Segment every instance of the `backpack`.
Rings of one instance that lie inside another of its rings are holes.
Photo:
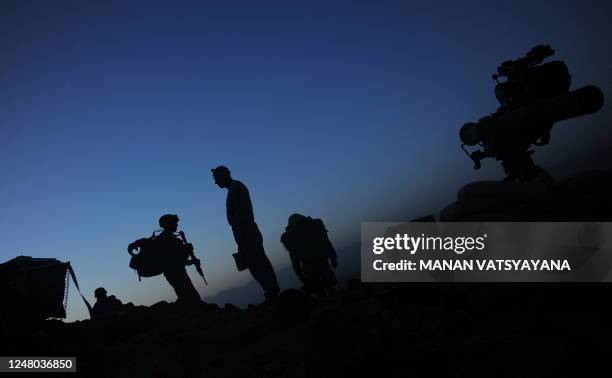
[[[153,238],[144,238],[133,242],[140,247],[139,253],[132,256],[129,263],[129,267],[135,270],[138,274],[140,281],[140,277],[153,277],[162,274],[164,270],[163,257],[159,248],[156,248]]]
[[[139,281],[141,277],[152,277],[157,276],[165,272],[169,267],[184,264],[188,256],[185,248],[181,248],[180,251],[168,251],[175,246],[170,244],[165,240],[154,235],[149,238],[145,238],[139,239],[132,244],[140,248],[139,253],[135,254],[130,258],[129,267],[133,269],[138,273]],[[183,244],[176,243],[177,246],[183,246]]]
[[[297,257],[300,261],[316,261],[329,258],[331,255],[329,248],[329,243],[327,234],[327,230],[322,220],[308,217],[306,219],[292,227],[288,227],[286,231],[281,237],[281,242],[289,252]]]

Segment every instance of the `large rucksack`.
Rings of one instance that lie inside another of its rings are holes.
[[[162,239],[158,236],[153,235],[149,238],[139,239],[132,244],[140,248],[139,254],[133,254],[128,265],[137,272],[139,277],[153,277],[164,273],[170,266],[183,265],[187,260],[188,255],[186,249],[181,247],[185,245],[178,242],[174,245],[166,243],[167,240]],[[176,251],[168,250],[181,246]]]
[[[287,229],[285,233],[281,236],[281,242],[289,252],[297,257],[302,261],[319,261],[332,257],[331,245],[328,238],[326,227],[321,219],[314,219],[310,217],[306,217],[303,221]]]
[[[132,255],[129,263],[129,267],[137,271],[139,277],[153,277],[162,274],[164,270],[164,264],[162,252],[158,247],[157,249],[153,238],[144,238],[133,242],[138,244],[140,248],[139,253]]]

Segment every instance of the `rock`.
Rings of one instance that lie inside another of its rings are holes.
[[[262,369],[263,377],[277,377],[282,375],[286,368],[285,364],[281,361],[276,360],[268,363],[263,366]]]
[[[362,299],[366,294],[365,287],[364,289],[363,285],[359,279],[352,279],[347,282],[347,289],[348,299],[354,301]]]
[[[473,198],[469,199],[461,199],[445,207],[440,214],[440,221],[444,222],[453,221],[460,221],[468,217],[472,217],[476,215],[483,214],[502,213],[516,208],[516,204],[506,200],[490,198]]]
[[[612,221],[612,171],[592,171],[582,173],[560,180],[553,185],[540,182],[525,183],[482,181],[467,184],[458,191],[458,200],[444,208],[440,214],[440,221],[506,221],[510,222],[521,221]]]
[[[520,208],[505,211],[501,212],[487,213],[481,213],[466,215],[457,220],[464,222],[515,222],[524,221],[528,220],[528,212],[526,209],[518,207]]]
[[[425,320],[423,327],[425,332],[433,332],[435,331],[447,336],[451,334],[464,334],[468,331],[466,324],[469,319],[469,315],[467,311],[459,309],[452,310],[431,318]]]
[[[224,309],[227,311],[241,311],[241,309],[234,305],[230,303],[226,303],[224,306]]]
[[[348,313],[337,307],[329,307],[313,313],[308,320],[305,360],[306,374],[309,377],[320,377],[343,376],[350,361],[355,348],[356,328],[354,321]]]
[[[612,188],[612,171],[602,170],[592,171],[582,172],[562,180],[558,181],[554,187],[556,191],[564,191],[574,195],[579,194],[577,195],[588,193],[609,193]]]
[[[505,202],[534,203],[542,203],[550,200],[551,187],[538,183],[523,183],[495,181],[478,181],[466,185],[459,189],[457,197],[459,201],[478,199],[490,199],[501,200]]]
[[[519,366],[528,361],[544,363],[548,361],[579,361],[579,351],[585,350],[609,330],[608,286],[600,285],[591,287],[559,285],[555,291],[551,286],[461,284],[445,287],[445,299],[431,306],[418,298],[438,297],[439,285],[389,285],[370,290],[368,284],[359,284],[360,299],[350,299],[349,291],[339,291],[336,296],[310,304],[308,320],[278,325],[276,308],[272,306],[259,307],[254,311],[218,310],[184,312],[169,304],[159,304],[154,308],[141,307],[124,315],[100,322],[84,321],[69,323],[46,321],[38,332],[14,332],[11,338],[3,339],[4,345],[10,345],[10,353],[33,356],[48,353],[77,356],[81,374],[87,376],[130,377],[319,377],[374,376],[389,377],[442,375],[447,376],[477,376],[520,372]],[[288,298],[300,298],[295,291],[289,291]],[[508,356],[513,356],[512,369],[508,368]],[[540,287],[539,295],[533,294]],[[105,342],[110,336],[112,343]]]
[[[311,307],[310,298],[305,293],[300,290],[294,289],[288,289],[280,293],[276,303],[276,311],[277,319],[280,323],[289,324],[305,320],[310,315]]]
[[[347,289],[350,290],[363,291],[363,286],[362,282],[358,279],[351,279],[347,281]]]

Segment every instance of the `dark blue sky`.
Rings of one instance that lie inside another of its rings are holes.
[[[194,274],[203,297],[247,281],[249,274],[235,272],[230,254],[236,249],[224,213],[225,193],[213,184],[209,169],[223,163],[250,188],[257,220],[264,235],[266,247],[276,269],[290,264],[278,241],[288,216],[295,211],[325,219],[338,248],[358,238],[359,221],[387,220],[388,214],[405,214],[405,219],[440,210],[439,205],[452,201],[455,189],[471,180],[502,177],[500,165],[489,160],[482,171],[475,172],[459,148],[458,127],[497,109],[490,76],[502,61],[520,57],[535,44],[550,43],[572,71],[574,88],[593,83],[612,94],[610,1],[417,2],[379,1],[238,2],[74,1],[3,1],[0,7],[0,210],[0,261],[20,254],[71,260],[88,296],[101,284],[123,300],[143,304],[175,299],[163,277],[139,282],[128,266],[127,243],[151,233],[161,213],[178,213],[184,230],[206,265],[211,285],[205,288]],[[594,142],[608,138],[609,105],[598,114],[555,127],[552,144],[538,151],[535,158],[544,165],[591,148]],[[84,316],[82,307],[73,296],[72,319]]]

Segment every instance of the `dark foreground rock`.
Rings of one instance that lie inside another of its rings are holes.
[[[434,376],[463,377],[569,376],[574,373],[581,376],[605,356],[610,326],[611,285],[452,284],[366,285],[352,280],[348,290],[340,292],[334,297],[310,304],[305,317],[286,316],[274,305],[260,305],[247,310],[206,305],[196,309],[182,310],[174,305],[161,302],[151,307],[138,307],[106,319],[68,323],[47,320],[36,329],[13,330],[3,338],[3,356],[76,356],[79,376],[126,377],[426,377]],[[305,309],[303,301],[291,299],[297,308]]]
[[[579,173],[570,177],[551,182],[547,180],[535,181],[527,184],[513,182],[485,181],[473,182],[462,187],[458,192],[456,201],[445,208],[440,215],[440,221],[602,221],[612,221],[612,171],[606,170],[598,170]]]

